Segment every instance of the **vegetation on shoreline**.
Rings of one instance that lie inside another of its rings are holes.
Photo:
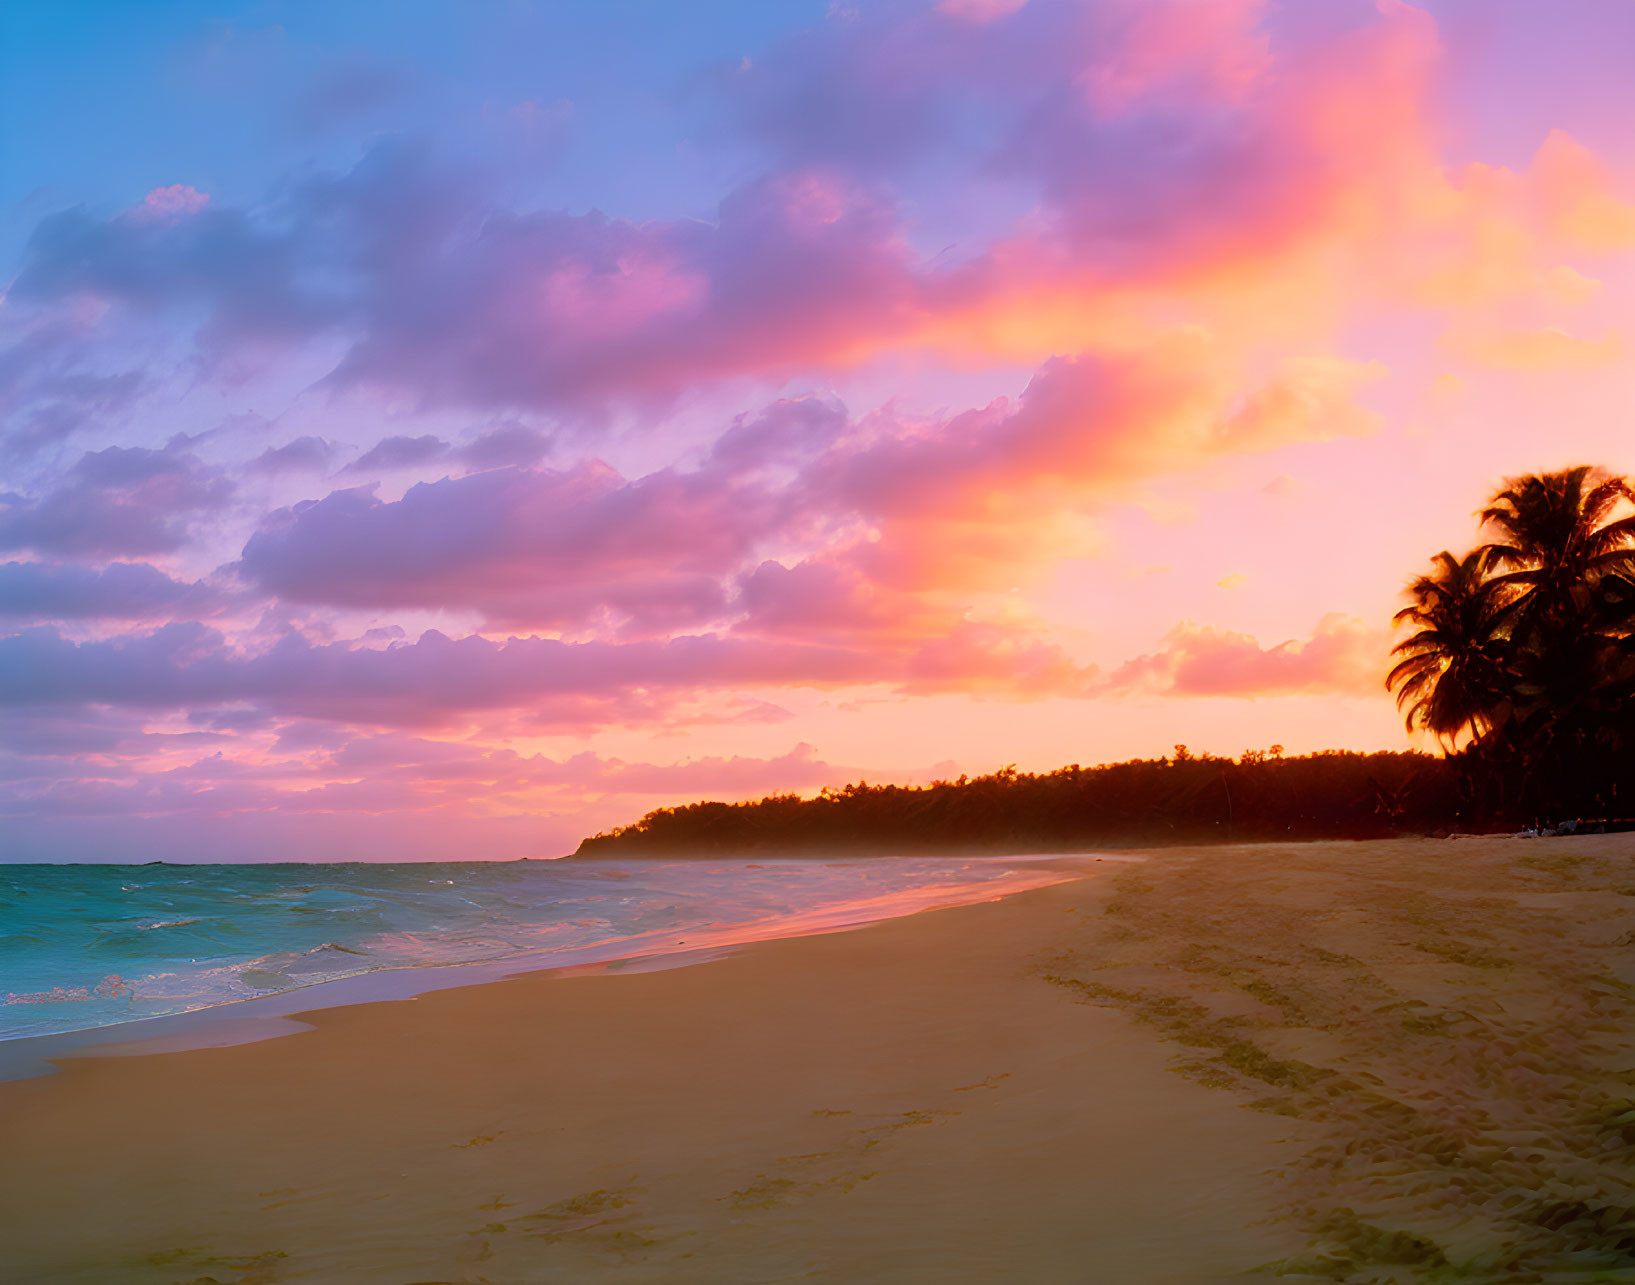
[[[703,802],[654,810],[633,824],[582,841],[575,856],[793,854],[804,852],[1039,851],[1220,841],[1387,837],[1404,833],[1447,833],[1476,824],[1463,802],[1458,766],[1442,757],[1418,753],[1355,753],[1341,750],[1284,758],[1280,747],[1246,753],[1237,759],[1190,754],[1183,745],[1168,757],[1032,774],[1008,767],[988,775],[915,787],[855,783],[805,799],[791,793],[743,803]]]
[[[1559,472],[1510,478],[1478,515],[1481,532],[1493,538],[1462,556],[1444,550],[1408,588],[1409,603],[1395,620],[1413,631],[1392,652],[1398,661],[1387,677],[1410,729],[1428,732],[1458,756],[1473,799],[1488,815],[1515,819],[1627,814],[1635,769],[1635,492],[1627,480],[1585,465]]]

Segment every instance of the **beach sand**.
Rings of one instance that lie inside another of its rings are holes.
[[[1635,836],[1277,845],[1155,851],[1141,866],[1085,865],[1086,878],[984,904],[925,913],[847,933],[760,943],[716,961],[666,972],[546,974],[307,1015],[313,1030],[260,1043],[120,1058],[76,1056],[56,1075],[0,1085],[0,1274],[16,1281],[319,1282],[1223,1281],[1261,1265],[1332,1280],[1547,1279],[1635,1279],[1630,1067],[1635,1065]]]

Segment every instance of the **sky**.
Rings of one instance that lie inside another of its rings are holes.
[[[1635,7],[1620,0],[1283,0],[950,0],[876,3],[203,0],[23,0],[0,9],[0,860],[496,860],[561,855],[583,837],[675,803],[1171,753],[1414,748],[1382,683],[1403,586],[1439,551],[1478,543],[1474,514],[1505,476],[1584,463],[1635,471]]]

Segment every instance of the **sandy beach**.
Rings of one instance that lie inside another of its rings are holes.
[[[0,0],[0,1285],[1635,1285],[1635,0]]]
[[[1337,1280],[1611,1280],[1635,1262],[1629,1085],[1635,1060],[1635,838],[1407,841],[1160,850],[1139,866],[1084,863],[1084,878],[985,904],[928,912],[841,934],[758,943],[714,962],[666,971],[547,974],[306,1015],[311,1031],[236,1047],[64,1060],[60,1074],[0,1085],[0,1275],[15,1281],[235,1282],[831,1281],[1222,1281],[1252,1270]]]

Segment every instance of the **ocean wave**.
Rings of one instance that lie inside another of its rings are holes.
[[[87,1002],[101,999],[134,998],[135,988],[123,978],[117,975],[109,975],[92,987],[70,987],[54,986],[49,991],[16,993],[11,991],[0,1003],[6,1005],[28,1005]]]
[[[125,922],[115,925],[99,925],[94,936],[83,947],[95,956],[142,960],[157,955],[167,958],[179,955],[196,955],[205,947],[205,953],[216,954],[233,949],[250,931],[250,927],[222,917],[196,917],[179,920],[150,922]]]
[[[368,973],[519,960],[531,967],[647,953],[721,934],[779,935],[777,925],[819,922],[828,909],[921,894],[954,881],[962,886],[1015,876],[1002,860],[980,863],[907,858],[888,862],[623,862],[590,868],[534,863],[302,866],[229,866],[189,867],[185,881],[164,870],[111,867],[37,867],[13,871],[0,881],[28,907],[0,940],[9,992],[0,1038],[183,1012]]]

